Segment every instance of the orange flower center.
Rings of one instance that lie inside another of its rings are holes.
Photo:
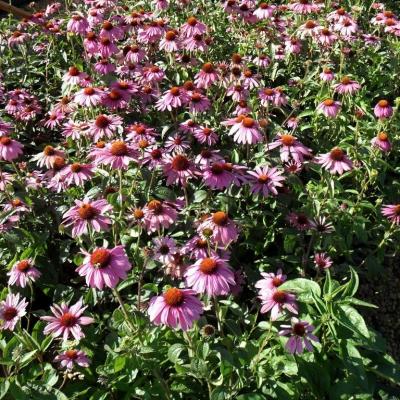
[[[0,137],[0,143],[5,146],[6,146],[10,145],[12,140],[7,136],[2,136],[4,137]]]
[[[70,67],[68,71],[69,75],[72,76],[78,76],[80,72],[79,71],[76,67],[72,66],[74,67]]]
[[[388,140],[388,136],[387,133],[383,132],[380,132],[378,135],[378,139],[382,141],[386,141]]]
[[[110,151],[113,156],[123,156],[127,155],[128,151],[128,148],[126,144],[122,141],[115,141],[111,146]]]
[[[61,157],[57,156],[58,157],[55,157],[53,164],[53,169],[57,171],[61,170],[65,165],[65,159]]]
[[[67,350],[65,353],[65,354],[69,359],[74,360],[78,357],[78,351],[76,350]]]
[[[166,40],[171,41],[175,40],[176,36],[176,33],[173,31],[169,31],[167,32],[166,32],[165,36]]]
[[[285,134],[281,136],[280,141],[281,141],[283,145],[287,146],[291,146],[293,145],[295,141],[295,137],[291,135],[287,134]]]
[[[213,67],[212,63],[208,62],[206,63],[202,66],[202,70],[207,73],[210,73],[214,71],[214,67]]]
[[[378,103],[379,107],[385,108],[388,107],[389,103],[387,100],[380,100]]]
[[[106,128],[109,124],[110,122],[108,118],[104,115],[101,115],[97,117],[95,121],[95,125],[100,128]]]
[[[278,290],[276,291],[275,291],[272,297],[274,302],[281,304],[285,303],[287,296],[285,292],[283,291]]]
[[[92,265],[98,268],[104,268],[109,264],[111,257],[109,250],[108,250],[104,248],[99,248],[95,250],[94,251],[90,257],[90,261]]]
[[[89,96],[94,94],[95,93],[95,89],[92,87],[86,87],[84,90],[84,94],[86,95],[90,95]]]
[[[274,279],[273,277],[272,283],[274,287],[278,287],[284,282],[280,279],[282,278],[276,277]]]
[[[344,157],[344,151],[339,148],[333,148],[335,149],[331,150],[330,155],[331,159],[335,160],[336,161],[342,161]]]
[[[169,288],[164,294],[164,299],[167,304],[168,305],[172,307],[179,306],[183,303],[184,299],[184,295],[182,291],[180,289],[176,288]]]
[[[81,171],[82,169],[82,165],[79,163],[73,163],[71,166],[71,170],[73,173],[77,173]]]
[[[163,209],[162,203],[160,201],[156,200],[152,200],[148,203],[148,207],[151,211],[152,210],[155,215],[159,215],[162,213]]]
[[[113,29],[113,26],[111,22],[109,21],[105,21],[103,24],[103,29],[107,31],[109,31]]]
[[[60,324],[65,327],[71,327],[75,325],[77,321],[77,319],[72,313],[68,312],[67,312],[61,316],[60,320]]]
[[[261,174],[258,178],[258,182],[262,184],[266,184],[270,179],[270,177],[269,176],[265,174]]]
[[[224,171],[224,165],[221,163],[214,163],[211,168],[211,170],[214,175],[221,175]]]
[[[396,215],[400,215],[400,204],[397,204],[394,209],[395,216]]]
[[[244,118],[242,122],[243,126],[247,128],[251,128],[253,127],[255,123],[254,119],[247,117],[245,118]]]
[[[98,213],[96,209],[89,204],[83,204],[78,210],[78,214],[81,219],[88,220],[93,219]]]
[[[314,21],[310,20],[306,22],[305,27],[308,29],[312,29],[316,27],[316,23]]]
[[[334,104],[334,100],[332,99],[328,99],[324,100],[323,104],[326,106],[328,106],[328,107],[333,105]]]
[[[117,90],[113,89],[108,95],[109,98],[114,101],[120,100],[122,97],[121,93]]]
[[[240,64],[242,60],[242,56],[238,54],[234,54],[233,53],[232,58],[233,63],[238,64]]]
[[[190,165],[189,161],[185,156],[181,155],[176,155],[172,160],[171,164],[172,168],[176,171],[184,171],[188,169]]]
[[[202,273],[209,275],[209,274],[213,274],[216,270],[218,266],[217,262],[214,259],[210,258],[206,258],[201,261],[200,266],[199,268]]]
[[[187,21],[187,23],[191,26],[195,26],[197,24],[197,20],[196,18],[192,16],[193,17],[189,17]]]
[[[351,83],[351,79],[348,77],[346,76],[342,78],[341,81],[342,84],[347,85]]]
[[[31,266],[29,261],[27,260],[22,260],[17,264],[16,269],[21,272],[26,272],[30,267]]]
[[[134,218],[139,220],[143,218],[144,216],[144,211],[143,213],[142,209],[136,208],[138,209],[135,209],[133,213],[134,217]]]
[[[195,103],[197,103],[201,101],[201,94],[199,93],[193,93],[192,98],[191,96],[191,101]]]
[[[212,220],[214,223],[215,224],[219,226],[223,226],[227,224],[228,222],[228,214],[222,211],[218,211],[212,215]]]
[[[21,200],[19,199],[13,199],[11,202],[12,206],[15,207],[21,207],[23,204]]]
[[[264,88],[264,94],[267,96],[273,96],[274,94],[274,90],[270,88],[266,88],[265,90]]]
[[[173,87],[170,89],[170,93],[174,96],[179,96],[180,92],[180,91],[179,87]]]

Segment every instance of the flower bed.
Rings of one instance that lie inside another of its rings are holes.
[[[386,273],[387,258],[397,259],[400,220],[398,155],[400,20],[390,3],[313,1],[308,0],[274,3],[232,0],[219,3],[208,1],[142,1],[87,0],[80,2],[53,3],[27,20],[0,20],[1,117],[0,122],[0,248],[4,287],[0,296],[0,399],[249,399],[400,399],[400,372],[381,335],[365,322],[362,315],[391,341],[393,336],[376,324],[375,299],[388,318],[393,310],[371,292],[373,286],[358,292],[360,278],[374,282]]]

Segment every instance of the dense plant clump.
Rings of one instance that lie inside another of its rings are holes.
[[[266,399],[400,399],[400,372],[381,335],[367,325],[359,311],[363,307],[376,307],[357,296],[360,274],[373,281],[384,274],[388,259],[393,266],[400,236],[399,155],[399,108],[400,15],[387,2],[298,0],[269,3],[250,0],[192,1],[68,0],[64,4],[54,3],[21,22],[8,17],[0,21],[0,117],[0,246],[3,289],[0,294],[0,399],[213,399],[261,400]]]

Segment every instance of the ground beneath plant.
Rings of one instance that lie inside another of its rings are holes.
[[[400,361],[400,320],[399,316],[400,304],[400,257],[390,258],[385,264],[385,269],[383,273],[373,277],[364,276],[361,282],[359,296],[362,300],[372,303],[379,307],[378,309],[365,309],[361,310],[368,324],[381,333],[386,340],[388,347],[388,352],[398,361]]]

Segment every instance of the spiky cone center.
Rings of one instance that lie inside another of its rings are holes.
[[[0,144],[5,145],[3,146],[7,146],[11,144],[12,140],[7,136],[3,136],[1,137],[0,138]]]
[[[62,157],[56,156],[53,163],[53,169],[56,171],[58,171],[64,168],[65,166],[65,159]]]
[[[10,321],[15,318],[18,314],[18,312],[16,308],[14,307],[7,307],[3,312],[3,317],[5,321]]]
[[[17,208],[23,206],[23,202],[20,199],[16,198],[15,200],[14,198],[11,202],[12,206],[15,208]]]
[[[211,171],[213,175],[221,175],[224,171],[225,170],[223,164],[221,163],[214,163],[211,167]]]
[[[75,325],[77,321],[77,319],[72,313],[68,312],[65,312],[60,318],[60,324],[65,327],[71,327]]]
[[[261,174],[260,176],[259,174],[257,181],[258,179],[258,183],[263,184],[269,183],[268,182],[272,179],[266,174]]]
[[[214,71],[214,68],[212,63],[208,62],[204,64],[203,64],[202,68],[203,72],[210,73]]]
[[[169,254],[170,250],[169,246],[165,244],[164,244],[160,246],[159,250],[160,254],[165,255]]]
[[[22,260],[17,264],[16,269],[20,272],[26,272],[30,269],[31,265],[29,261],[30,260]]]
[[[137,208],[137,209],[134,210],[133,215],[135,219],[139,220],[143,218],[144,217],[144,213],[142,209]]]
[[[347,85],[351,83],[351,79],[347,76],[346,76],[342,78],[341,81],[342,84]]]
[[[176,97],[180,95],[180,88],[178,87],[172,87],[170,90],[171,95],[175,96]]]
[[[283,283],[282,279],[278,277],[274,277],[272,281],[272,285],[275,287],[279,287]]]
[[[151,200],[148,204],[148,208],[153,211],[154,215],[160,215],[163,211],[163,206],[161,202],[157,200]]]
[[[176,288],[169,288],[164,294],[164,299],[167,305],[171,306],[172,307],[177,307],[181,305],[183,303],[184,299],[184,295],[182,291],[180,289]]]
[[[127,155],[128,151],[128,146],[122,141],[115,141],[111,146],[110,151],[113,156],[123,156]]]
[[[344,158],[344,153],[342,149],[338,148],[334,148],[330,153],[330,158],[335,161],[342,161]]]
[[[385,132],[380,132],[377,137],[379,137],[377,138],[381,141],[387,141],[388,139],[388,134]]]
[[[110,261],[111,257],[110,251],[104,248],[99,248],[95,250],[94,250],[90,257],[90,260],[91,264],[97,268],[103,268],[107,267]]]
[[[255,124],[255,123],[254,119],[250,118],[251,117],[247,117],[243,119],[242,123],[245,128],[253,128]]]
[[[215,212],[212,216],[212,222],[218,226],[225,226],[228,222],[228,214],[222,211],[217,211],[219,212]]]
[[[74,360],[77,359],[78,355],[78,351],[76,350],[70,349],[65,352],[66,357],[70,359],[70,360]]]
[[[85,88],[84,89],[84,94],[89,96],[95,94],[95,89],[92,87],[87,87]]]
[[[68,72],[70,76],[77,76],[81,73],[80,72],[76,67],[73,66],[69,68]]]
[[[273,295],[272,297],[273,301],[279,304],[281,304],[285,303],[287,298],[287,294],[284,291],[276,290]]]
[[[186,156],[180,155],[176,155],[172,160],[171,165],[174,170],[180,172],[188,170],[190,163]]]
[[[167,31],[165,35],[165,39],[168,41],[173,41],[175,40],[177,35],[175,34],[177,33],[171,30],[169,31]]]
[[[303,323],[295,323],[292,328],[292,332],[297,336],[303,337],[305,335],[306,331],[305,327]]]
[[[55,150],[53,146],[48,145],[44,148],[43,152],[45,156],[51,156],[55,154]]]
[[[286,146],[292,146],[296,140],[294,136],[287,134],[285,134],[280,137],[280,139],[281,143]]]
[[[325,106],[329,107],[334,105],[334,100],[332,99],[327,99],[323,101],[324,106]]]
[[[81,205],[78,210],[78,214],[80,218],[86,220],[90,220],[94,218],[98,213],[98,212],[94,207],[87,203]]]
[[[95,125],[99,128],[105,128],[110,125],[110,120],[104,115],[100,115],[96,118],[95,123]]]
[[[400,216],[400,204],[397,204],[394,208],[394,213],[396,216]]]
[[[70,168],[73,173],[77,173],[81,171],[82,171],[82,165],[79,163],[73,163]]]
[[[388,107],[389,106],[389,102],[386,100],[380,100],[378,103],[379,107],[384,108]]]
[[[113,101],[117,101],[121,99],[122,97],[121,93],[117,90],[113,89],[108,95],[109,98]]]
[[[212,274],[217,270],[218,266],[218,265],[217,261],[212,258],[204,258],[201,262],[199,268],[202,273],[208,275]]]

